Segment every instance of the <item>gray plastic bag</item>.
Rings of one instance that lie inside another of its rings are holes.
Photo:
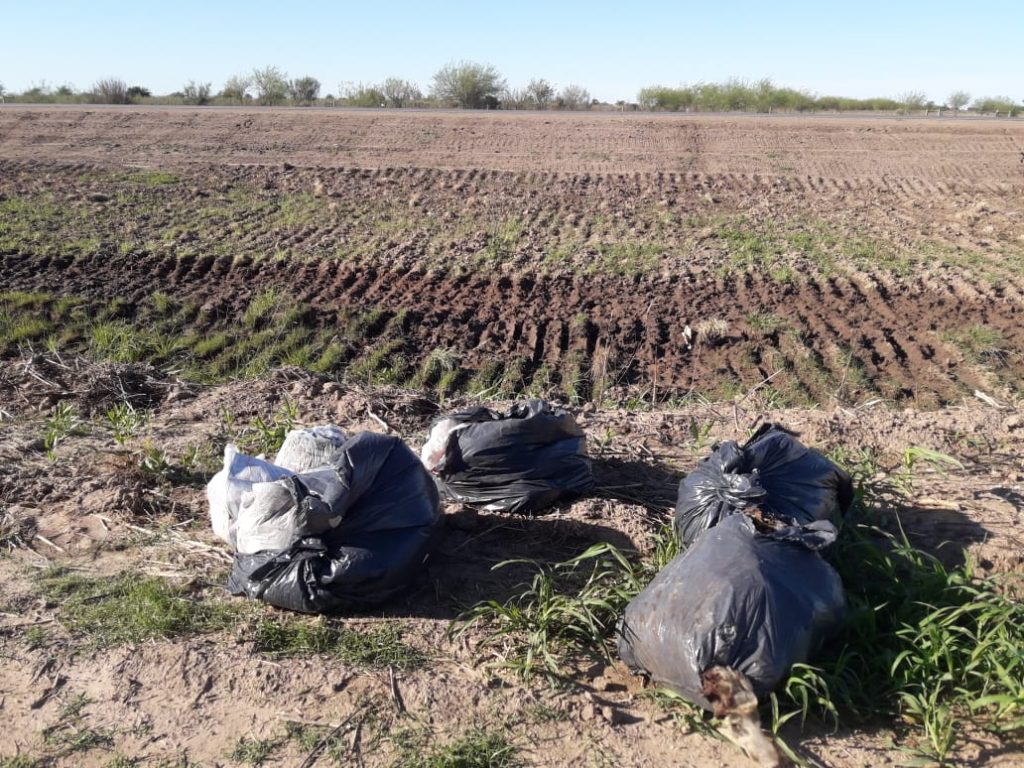
[[[675,531],[684,545],[688,545],[703,531],[719,523],[728,516],[756,507],[769,514],[791,523],[806,524],[819,520],[830,520],[838,530],[852,502],[853,490],[850,476],[821,453],[800,443],[793,432],[775,424],[766,424],[742,446],[732,440],[716,445],[711,455],[680,482],[674,521]]]
[[[700,534],[689,548],[672,560],[627,607],[619,628],[618,654],[630,668],[650,674],[652,678],[702,707],[712,709],[702,692],[702,674],[713,667],[730,667],[746,676],[759,700],[773,689],[786,675],[792,664],[809,660],[821,643],[839,627],[845,615],[846,605],[842,583],[837,572],[815,551],[834,541],[836,530],[829,522],[815,522],[806,526],[781,526],[761,534],[747,515],[735,514]]]
[[[363,432],[344,442],[329,460],[328,466],[278,481],[266,514],[259,515],[260,532],[289,538],[287,548],[236,553],[228,590],[284,608],[307,613],[365,609],[392,599],[415,583],[437,542],[441,526],[440,503],[435,484],[414,453],[398,437]],[[281,526],[274,525],[274,514],[282,518]]]

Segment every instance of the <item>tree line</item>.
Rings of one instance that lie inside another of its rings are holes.
[[[1024,108],[1008,96],[973,98],[965,91],[954,91],[942,105],[929,100],[922,91],[909,91],[897,96],[862,99],[814,94],[805,90],[776,86],[769,78],[754,82],[732,79],[719,83],[702,82],[674,87],[655,85],[640,89],[636,102],[599,103],[583,86],[571,84],[558,88],[545,78],[533,78],[525,86],[512,87],[493,65],[465,61],[446,64],[435,73],[425,93],[416,83],[392,76],[378,83],[340,84],[338,92],[321,95],[322,83],[311,75],[292,78],[274,65],[231,76],[216,93],[211,82],[188,81],[179,91],[156,97],[146,88],[115,77],[100,80],[81,93],[68,84],[55,89],[39,84],[20,94],[7,94],[0,83],[0,100],[31,103],[176,104],[200,105],[335,106],[402,108],[413,107],[451,107],[471,109],[552,109],[571,110],[609,108],[678,112],[746,112],[877,111],[911,113],[948,110],[956,114],[969,108],[975,112],[1013,116]]]

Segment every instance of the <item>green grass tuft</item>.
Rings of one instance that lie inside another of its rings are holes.
[[[254,647],[258,652],[277,657],[327,655],[354,666],[366,668],[384,668],[391,667],[409,669],[421,666],[427,660],[423,654],[403,641],[401,628],[391,625],[363,630],[351,629],[339,623],[324,619],[311,622],[297,619],[283,620],[265,618],[256,622],[251,631]]]
[[[238,605],[197,598],[186,589],[174,587],[161,579],[124,572],[115,576],[89,578],[60,569],[44,572],[39,579],[38,588],[42,595],[56,604],[58,617],[61,623],[94,646],[103,647],[190,634],[216,631],[233,625],[239,620],[240,612]]]
[[[405,750],[396,763],[404,768],[515,768],[524,764],[519,757],[519,748],[510,742],[504,734],[479,728],[472,728],[458,738],[446,744]]]

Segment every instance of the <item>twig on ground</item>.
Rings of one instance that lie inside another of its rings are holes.
[[[65,554],[68,552],[66,550],[40,534],[36,534],[35,538],[40,540],[46,544]]]
[[[354,711],[319,741],[307,755],[305,759],[299,764],[298,768],[310,768],[316,761],[320,754],[327,746],[330,742],[355,716],[361,712],[361,708]]]
[[[405,706],[398,688],[397,681],[394,670],[394,667],[389,665],[388,669],[389,673],[391,693],[397,710],[400,714],[405,714],[406,710]]]

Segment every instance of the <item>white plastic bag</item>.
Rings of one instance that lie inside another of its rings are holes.
[[[210,510],[211,523],[215,534],[234,548],[236,541],[236,532],[237,520],[243,494],[251,490],[255,483],[270,482],[293,475],[294,472],[261,459],[242,454],[234,444],[228,443],[225,448],[223,469],[213,476],[207,486],[207,494]]]
[[[446,418],[437,422],[431,430],[427,440],[421,449],[420,458],[427,470],[436,474],[436,470],[444,458],[446,452],[449,439],[453,433],[467,428],[470,424],[461,422],[453,418]]]
[[[289,431],[275,460],[276,465],[298,473],[328,465],[331,456],[345,441],[344,431],[334,425],[325,425],[309,428]]]
[[[333,467],[324,467],[275,482],[253,484],[251,489],[243,494],[237,520],[237,552],[247,555],[265,551],[279,551],[288,549],[298,540],[311,536],[320,536],[341,523],[349,490]]]

